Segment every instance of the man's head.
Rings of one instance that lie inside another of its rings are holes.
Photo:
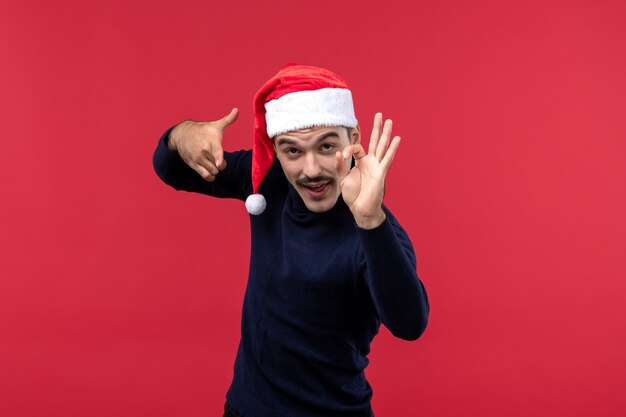
[[[360,139],[359,127],[352,128],[342,127],[326,127],[322,126],[297,130],[277,135],[273,139],[276,156],[280,163],[287,179],[299,194],[308,209],[313,212],[324,212],[330,210],[336,203],[341,193],[337,177],[336,152],[351,144],[359,143]],[[344,161],[348,168],[351,161]]]
[[[335,205],[340,193],[336,178],[335,154],[351,143],[357,143],[360,138],[359,128],[354,113],[352,95],[345,82],[336,74],[323,68],[290,64],[284,67],[261,87],[254,99],[255,121],[255,133],[252,163],[252,177],[253,193],[246,201],[246,207],[251,214],[261,214],[265,208],[265,198],[259,194],[259,188],[276,155],[287,178],[296,189],[309,209],[316,212],[327,211]]]

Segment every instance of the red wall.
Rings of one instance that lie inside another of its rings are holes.
[[[141,1],[6,1],[0,3],[0,119],[2,124],[0,230],[0,415],[13,417],[32,416],[219,416],[232,373],[248,259],[248,223],[243,204],[174,191],[159,181],[151,167],[151,154],[162,131],[184,118],[216,119],[237,105],[242,110],[239,121],[226,133],[225,146],[233,150],[251,146],[252,98],[257,88],[287,62],[327,66],[342,75],[352,88],[363,130],[369,132],[376,110],[392,118],[403,141],[388,178],[387,203],[414,239],[419,273],[428,290],[432,307],[430,327],[417,343],[394,339],[385,329],[375,341],[367,374],[375,390],[374,406],[378,416],[626,416],[626,42],[626,3],[622,1],[386,1],[375,4],[359,1],[275,2]]]

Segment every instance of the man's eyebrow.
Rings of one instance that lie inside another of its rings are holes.
[[[338,133],[334,132],[331,131],[326,133],[315,139],[315,143],[316,145],[329,138],[339,138],[339,137]],[[276,142],[277,146],[286,145],[297,145],[297,141],[287,138],[279,138]]]
[[[318,144],[325,140],[326,139],[333,137],[331,138],[339,138],[339,136],[336,132],[332,131],[330,132],[328,132],[322,135],[315,140],[315,143]]]
[[[296,142],[293,140],[286,138],[281,138],[277,140],[277,145],[279,146],[284,144],[291,145],[296,145]]]

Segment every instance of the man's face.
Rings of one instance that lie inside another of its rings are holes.
[[[330,210],[336,203],[341,192],[337,179],[336,158],[336,152],[351,144],[358,143],[360,138],[359,128],[349,129],[342,127],[315,127],[285,133],[278,135],[273,139],[277,157],[282,167],[286,177],[298,193],[310,211],[320,213]],[[351,160],[343,161],[349,169]]]

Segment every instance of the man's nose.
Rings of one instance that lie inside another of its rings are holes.
[[[305,158],[305,165],[303,169],[303,174],[310,178],[314,178],[320,175],[322,170],[316,155],[313,153],[308,153]]]

